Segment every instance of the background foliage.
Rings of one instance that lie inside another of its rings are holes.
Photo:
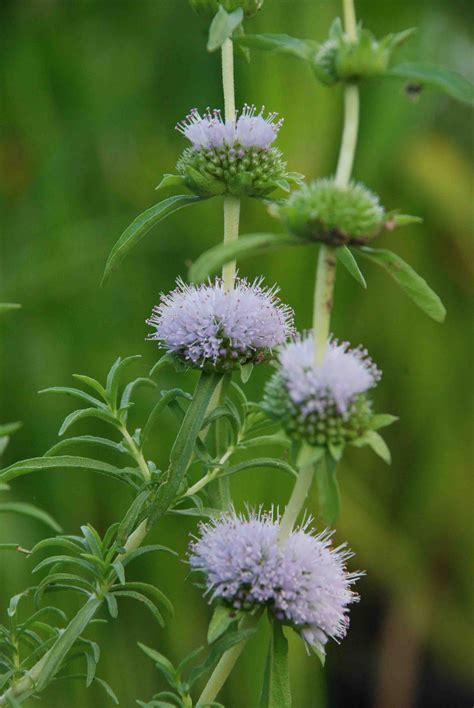
[[[146,372],[158,356],[144,323],[158,297],[200,252],[222,237],[222,213],[218,199],[175,214],[146,238],[102,291],[98,286],[107,254],[123,228],[156,199],[153,190],[163,172],[171,171],[185,142],[172,128],[191,108],[222,105],[218,57],[205,52],[206,28],[182,0],[9,1],[2,3],[0,177],[2,207],[0,300],[22,302],[22,311],[3,315],[0,324],[0,421],[24,420],[7,451],[4,462],[40,455],[55,442],[58,426],[70,407],[62,397],[37,396],[39,388],[70,384],[73,371],[102,378],[117,355],[144,354],[136,370]],[[469,665],[472,655],[466,621],[470,606],[472,541],[470,481],[470,416],[467,301],[473,261],[469,236],[472,231],[471,116],[469,109],[438,94],[423,93],[417,102],[407,98],[398,80],[363,86],[360,143],[353,174],[381,194],[384,205],[422,216],[425,222],[382,237],[379,245],[394,249],[428,279],[447,305],[448,317],[443,327],[426,318],[373,266],[364,264],[370,290],[364,291],[343,271],[337,277],[334,335],[365,344],[386,374],[377,392],[378,408],[400,416],[401,421],[386,432],[394,460],[389,469],[367,450],[353,450],[339,472],[344,501],[340,531],[357,553],[356,564],[369,572],[360,585],[362,603],[352,611],[352,629],[342,646],[330,648],[326,686],[314,659],[307,658],[299,642],[292,647],[295,707],[311,706],[326,695],[329,706],[391,705],[393,686],[406,686],[419,706],[469,706]],[[341,129],[341,90],[322,88],[296,59],[253,52],[251,65],[237,62],[237,103],[255,102],[286,116],[279,141],[291,168],[313,178],[333,172]],[[94,630],[103,647],[100,674],[109,679],[126,707],[150,696],[161,681],[135,644],[139,640],[177,659],[205,639],[206,609],[199,593],[186,578],[186,566],[171,559],[149,559],[134,571],[175,597],[177,612],[171,631],[157,629],[140,607],[123,608],[118,620]],[[468,76],[473,62],[467,33],[473,5],[465,0],[384,3],[360,0],[357,15],[378,35],[416,25],[421,29],[403,50],[403,59],[419,58],[442,63]],[[106,481],[78,472],[47,472],[16,481],[9,497],[42,505],[71,534],[85,521],[102,530],[125,510],[126,498]],[[295,306],[300,329],[310,325],[313,250],[296,249],[243,265],[242,272],[251,276],[264,272],[269,283],[279,282],[283,300]],[[282,32],[322,40],[340,6],[329,0],[269,0],[248,31]],[[256,503],[287,500],[290,481],[271,470],[250,471],[234,482],[235,498]],[[255,706],[265,649],[260,637],[243,656],[240,669],[256,679],[244,685],[237,670],[222,697],[230,706]],[[0,564],[0,605],[27,585],[31,562],[11,555]],[[14,538],[27,548],[45,532],[41,524],[4,514],[0,519],[0,542]],[[103,694],[76,684],[50,689],[50,705],[103,706]],[[191,521],[171,518],[152,535],[184,552]],[[262,205],[247,199],[243,206],[242,233],[276,228]],[[165,462],[174,431],[171,414],[156,433],[156,460]],[[252,379],[253,396],[259,396],[269,369],[261,368]],[[162,387],[173,385],[168,371]]]

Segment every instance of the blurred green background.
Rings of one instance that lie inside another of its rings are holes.
[[[40,455],[55,442],[59,425],[72,404],[66,399],[36,395],[39,388],[71,384],[72,372],[103,378],[117,355],[143,354],[135,372],[146,372],[158,356],[154,343],[146,343],[146,319],[159,296],[200,252],[222,238],[222,210],[219,198],[185,210],[166,220],[133,252],[106,288],[98,289],[106,256],[120,233],[137,214],[157,201],[153,190],[163,172],[171,172],[185,142],[173,127],[191,108],[222,105],[219,57],[205,52],[206,28],[182,0],[4,0],[1,6],[0,84],[0,180],[1,216],[0,301],[22,302],[21,311],[4,315],[0,322],[0,421],[23,420],[23,428],[13,439],[3,462]],[[354,175],[380,194],[384,206],[423,216],[424,223],[382,236],[378,244],[395,250],[425,276],[447,305],[448,319],[442,327],[428,319],[372,264],[364,268],[370,287],[365,292],[344,272],[338,273],[333,330],[336,336],[366,345],[385,375],[376,393],[377,409],[399,415],[401,421],[386,431],[394,462],[389,468],[366,449],[349,452],[340,471],[344,507],[337,536],[348,540],[357,555],[351,566],[365,568],[368,576],[359,583],[362,602],[351,610],[352,627],[342,646],[331,645],[325,677],[298,640],[291,643],[294,706],[455,707],[472,705],[469,617],[472,606],[472,489],[469,471],[472,454],[469,282],[472,275],[472,116],[467,108],[429,91],[414,102],[406,97],[401,82],[389,80],[363,86],[360,139]],[[150,661],[136,648],[140,639],[176,660],[204,641],[209,610],[180,561],[158,558],[138,562],[132,573],[167,590],[176,603],[176,620],[163,631],[152,624],[144,608],[124,605],[118,619],[92,632],[104,648],[98,674],[110,681],[125,707],[163,687]],[[341,91],[317,85],[307,67],[290,58],[253,52],[251,64],[236,62],[237,103],[262,104],[286,117],[278,142],[291,168],[313,178],[334,171],[341,131]],[[439,62],[472,78],[472,4],[467,0],[398,0],[394,3],[359,0],[357,14],[378,36],[412,26],[421,28],[398,57]],[[128,500],[123,492],[91,474],[51,472],[18,479],[8,497],[38,503],[54,515],[69,534],[88,521],[101,530],[121,516]],[[284,251],[243,265],[240,272],[279,283],[283,300],[295,307],[298,327],[310,326],[315,250]],[[247,29],[323,39],[340,5],[332,0],[269,0]],[[232,708],[256,707],[266,646],[261,635],[249,647],[221,697]],[[236,503],[284,503],[290,490],[288,481],[270,470],[252,470],[233,481]],[[29,585],[31,564],[24,557],[0,557],[0,604],[3,621],[8,597]],[[107,704],[102,693],[73,682],[49,689],[43,705],[99,708]],[[47,533],[40,524],[4,515],[0,519],[0,542],[14,539],[27,547]],[[184,553],[193,523],[168,519],[152,536]],[[242,232],[273,230],[276,225],[260,202],[246,200],[242,210]],[[164,466],[175,429],[173,416],[164,414],[150,458]],[[263,366],[252,379],[249,394],[258,398],[269,371]],[[144,394],[134,413],[137,423],[153,396]],[[177,375],[162,374],[161,389],[177,385]]]

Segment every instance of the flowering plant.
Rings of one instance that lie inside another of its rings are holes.
[[[391,455],[378,430],[394,422],[396,416],[375,412],[369,395],[382,376],[365,349],[332,339],[330,323],[337,266],[340,262],[364,288],[366,283],[357,259],[362,257],[381,266],[423,311],[440,323],[445,317],[444,305],[422,277],[393,252],[366,245],[386,230],[419,220],[415,217],[385,211],[377,195],[351,177],[358,132],[360,83],[371,77],[417,78],[465,101],[467,89],[449,73],[401,65],[392,67],[392,53],[411,31],[378,40],[356,23],[353,0],[344,0],[344,23],[336,21],[323,45],[282,35],[245,35],[242,24],[261,8],[263,0],[191,0],[200,15],[211,16],[208,50],[221,50],[225,110],[192,111],[177,128],[190,143],[177,162],[177,175],[166,174],[159,187],[185,188],[189,192],[168,197],[137,217],[112,248],[104,274],[106,280],[130,251],[157,223],[181,208],[215,196],[223,199],[224,239],[191,265],[188,284],[179,278],[173,292],[163,295],[147,321],[152,330],[148,336],[166,350],[146,376],[123,380],[138,357],[117,358],[104,382],[82,374],[74,376],[79,387],[60,386],[47,391],[76,398],[83,406],[67,415],[59,431],[62,439],[41,457],[19,461],[0,471],[2,485],[40,469],[88,469],[124,486],[129,496],[126,514],[102,532],[85,523],[78,534],[64,534],[45,513],[23,506],[23,512],[42,517],[59,534],[21,552],[36,560],[34,585],[12,598],[0,635],[2,675],[0,705],[14,707],[42,694],[58,678],[78,677],[71,663],[80,659],[86,684],[98,683],[115,702],[113,688],[95,675],[100,651],[87,632],[102,610],[115,619],[124,598],[140,602],[162,628],[169,624],[173,605],[157,584],[130,580],[127,566],[145,553],[175,553],[174,549],[146,542],[149,534],[174,514],[203,519],[189,545],[188,563],[213,608],[206,658],[200,665],[195,650],[177,666],[155,649],[141,645],[144,652],[153,660],[169,686],[139,706],[209,706],[215,703],[241,652],[265,617],[271,628],[260,702],[262,708],[291,706],[287,634],[292,630],[323,663],[328,639],[342,640],[349,627],[349,606],[359,598],[352,588],[363,572],[347,568],[352,556],[344,544],[333,547],[330,526],[337,525],[340,509],[337,469],[348,445],[368,445],[388,463]],[[336,174],[304,184],[300,174],[289,171],[275,143],[283,120],[245,103],[239,115],[235,108],[233,63],[235,46],[291,53],[310,65],[317,79],[325,85],[344,83],[344,128]],[[296,334],[292,309],[277,298],[277,288],[237,276],[236,262],[282,247],[309,245],[318,248],[312,330]],[[263,467],[287,474],[293,482],[292,493],[281,515],[276,509],[236,512],[229,481],[242,470]],[[238,235],[241,200],[254,197],[285,229],[285,233]],[[164,470],[149,458],[149,443],[165,410],[174,412],[177,432]],[[157,392],[156,374],[171,366],[184,379],[191,368],[199,375],[193,393],[179,387]],[[274,367],[261,402],[248,401],[244,388],[255,365],[271,363]],[[129,414],[138,388],[149,387],[156,396],[150,411],[138,427],[131,427]],[[109,436],[68,436],[73,425],[94,418],[108,426]],[[82,602],[75,616],[69,617],[48,598],[62,592],[75,593]],[[114,454],[115,464],[96,456],[69,454],[70,447],[79,445]],[[319,511],[315,522],[303,516],[306,499],[315,489]],[[9,432],[12,426],[0,428],[0,451]],[[275,451],[267,458],[254,454],[261,447]],[[241,450],[250,451],[251,457],[238,459]]]

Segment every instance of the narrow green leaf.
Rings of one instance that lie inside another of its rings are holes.
[[[279,445],[279,446],[288,447],[291,445],[291,441],[282,433],[278,432],[270,435],[264,435],[247,439],[246,439],[238,446],[241,447],[246,448],[262,446]]]
[[[78,374],[73,374],[72,376],[79,381],[87,385],[97,392],[106,401],[106,394],[105,390],[101,384],[96,380],[86,375]]]
[[[192,397],[181,389],[172,389],[162,393],[162,398],[156,403],[149,416],[141,436],[142,446],[144,446],[149,439],[154,426],[164,408],[177,399],[181,397],[187,399]]]
[[[288,643],[283,631],[281,623],[276,620],[272,620],[272,632],[270,640],[265,671],[264,682],[260,699],[260,708],[291,708],[291,695],[288,662]]]
[[[376,430],[381,428],[386,427],[400,419],[396,416],[388,414],[377,414],[372,417],[370,424],[371,429]]]
[[[182,188],[182,187],[186,188],[186,184],[184,179],[182,175],[168,174],[164,174],[160,182],[155,189],[157,191],[169,187],[178,187]]]
[[[207,51],[212,52],[220,48],[227,39],[232,36],[233,31],[242,23],[244,15],[241,6],[229,14],[221,4],[219,8],[211,23],[209,30],[209,35],[207,45]]]
[[[316,480],[317,484],[319,509],[321,517],[325,524],[330,525],[334,525],[338,518],[340,510],[339,488],[336,476],[336,471],[337,463],[328,452],[321,458],[316,467]]]
[[[296,473],[292,466],[282,460],[271,458],[256,458],[244,461],[230,467],[224,468],[219,475],[219,477],[229,476],[241,471],[248,469],[251,469],[259,467],[274,468],[281,470],[289,474],[293,477],[295,477]]]
[[[162,615],[156,606],[149,598],[142,594],[136,591],[132,590],[118,590],[114,592],[114,596],[118,596],[133,599],[140,602],[145,605],[150,612],[161,627],[164,627],[164,620]]]
[[[417,84],[438,90],[463,103],[470,105],[474,105],[474,85],[460,74],[456,72],[443,67],[420,62],[408,62],[393,67],[386,72],[386,76],[403,79],[412,84]]]
[[[58,435],[61,436],[73,425],[77,422],[89,418],[96,418],[112,426],[117,428],[118,426],[116,419],[106,410],[94,408],[85,408],[83,409],[79,409],[69,414],[65,419],[59,430]]]
[[[240,260],[276,250],[284,246],[307,245],[307,242],[290,235],[267,233],[258,233],[243,236],[233,242],[220,244],[210,249],[201,255],[191,267],[189,271],[189,279],[194,282],[203,282],[209,276],[220,270],[223,265],[232,260]]]
[[[47,393],[52,393],[63,394],[71,396],[77,398],[90,404],[91,405],[101,409],[105,409],[106,408],[105,404],[96,398],[85,392],[81,390],[70,387],[51,387],[39,391],[40,394]]]
[[[4,503],[0,503],[0,513],[14,513],[33,518],[40,521],[58,533],[62,531],[61,527],[59,525],[50,514],[28,503],[16,502],[6,502]]]
[[[210,373],[203,371],[197,384],[193,398],[188,408],[170,454],[167,481],[159,488],[156,501],[150,515],[150,524],[156,521],[163,515],[173,502],[180,488],[194,452],[196,442],[203,423],[211,397],[222,376],[214,372]]]
[[[202,200],[204,198],[193,195],[177,195],[168,198],[150,208],[138,216],[123,233],[112,249],[108,258],[102,280],[102,285],[106,282],[110,276],[119,266],[126,256],[139,241],[158,223],[169,215],[182,208]]]
[[[157,384],[151,379],[147,377],[139,377],[127,384],[125,388],[121,397],[120,404],[120,408],[123,408],[129,405],[132,396],[136,389],[140,387],[145,387],[156,388]]]
[[[84,435],[64,439],[53,445],[45,454],[45,458],[54,455],[61,450],[72,445],[90,444],[96,446],[108,448],[120,453],[124,453],[127,451],[119,445],[121,444],[109,439],[90,435]]]
[[[247,34],[242,36],[236,37],[234,41],[241,46],[275,52],[294,56],[303,60],[310,61],[318,49],[319,45],[316,41],[300,39],[284,34],[265,34],[251,35]]]
[[[361,271],[353,254],[347,246],[343,246],[336,249],[336,254],[339,261],[359,284],[365,289],[367,288],[367,283]]]
[[[358,247],[358,253],[369,260],[375,263],[385,270],[406,293],[411,300],[431,318],[438,322],[443,322],[446,315],[446,311],[444,306],[437,294],[431,289],[423,278],[410,266],[397,255],[388,250],[376,249],[368,247]]]
[[[190,673],[187,683],[191,686],[205,673],[211,672],[217,665],[222,655],[234,646],[242,642],[246,642],[256,631],[256,627],[248,629],[244,629],[228,632],[213,644],[210,652],[204,663],[193,668]]]
[[[374,430],[370,430],[365,433],[364,437],[367,443],[377,455],[383,459],[387,464],[391,464],[391,454],[389,449],[386,443],[380,435]]]
[[[62,468],[84,469],[107,474],[114,477],[120,477],[122,470],[104,462],[87,458],[72,456],[58,456],[56,457],[46,457],[32,458],[17,462],[6,468],[0,471],[0,479],[3,481],[9,481],[23,475],[33,472],[47,469]]]
[[[208,643],[211,644],[219,638],[229,627],[233,623],[239,619],[239,613],[231,608],[218,604],[215,608],[208,627],[207,638]]]
[[[174,609],[172,604],[168,597],[158,588],[155,586],[144,582],[130,581],[125,583],[121,589],[128,590],[135,590],[151,596],[158,603],[162,605],[172,617],[174,613]]]
[[[86,604],[82,607],[53,645],[41,661],[41,669],[35,680],[35,693],[43,690],[57,673],[62,663],[75,642],[82,633],[94,616],[102,603],[100,599],[93,597],[88,600]]]
[[[176,671],[169,659],[157,651],[139,642],[138,645],[143,652],[155,663],[155,665],[165,677],[169,683],[173,682],[176,677]]]
[[[120,384],[121,376],[125,369],[132,363],[141,358],[141,355],[133,355],[123,359],[120,357],[115,361],[108,374],[106,384],[106,391],[108,400],[114,411],[117,406],[117,401],[118,391]]]

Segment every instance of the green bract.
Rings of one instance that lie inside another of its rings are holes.
[[[341,22],[338,17],[330,28],[329,37],[320,47],[314,57],[312,64],[317,77],[324,83],[330,85],[340,81],[356,80],[366,77],[384,75],[387,71],[393,51],[415,31],[411,29],[395,34],[390,34],[379,40],[368,30],[359,25],[356,41],[349,40],[343,30]]]
[[[336,185],[333,178],[324,178],[315,181],[292,193],[284,204],[270,206],[270,212],[285,223],[289,230],[299,236],[314,241],[321,241],[336,246],[351,244],[358,245],[365,244],[380,232],[386,221],[386,214],[377,196],[361,184],[351,183],[347,187]]]
[[[290,182],[301,184],[301,175],[287,172],[287,164],[282,157],[282,152],[278,148],[261,149],[257,147],[244,147],[236,148],[225,146],[221,148],[212,147],[199,149],[189,147],[185,149],[177,163],[177,169],[189,189],[202,198],[224,194],[239,196],[264,197],[279,187],[289,192]]]
[[[355,398],[344,417],[338,410],[335,405],[330,406],[320,413],[314,412],[308,415],[303,414],[300,408],[294,404],[289,395],[284,381],[280,374],[276,372],[266,385],[262,407],[270,417],[278,419],[289,436],[296,440],[303,440],[312,446],[325,447],[330,446],[342,446],[346,443],[362,438],[371,427],[371,423],[374,417],[370,400],[366,394],[361,394]]]
[[[243,10],[245,17],[249,18],[254,16],[262,7],[264,0],[189,0],[192,8],[200,15],[207,17],[213,17],[221,7],[228,12],[232,12],[239,8]]]

